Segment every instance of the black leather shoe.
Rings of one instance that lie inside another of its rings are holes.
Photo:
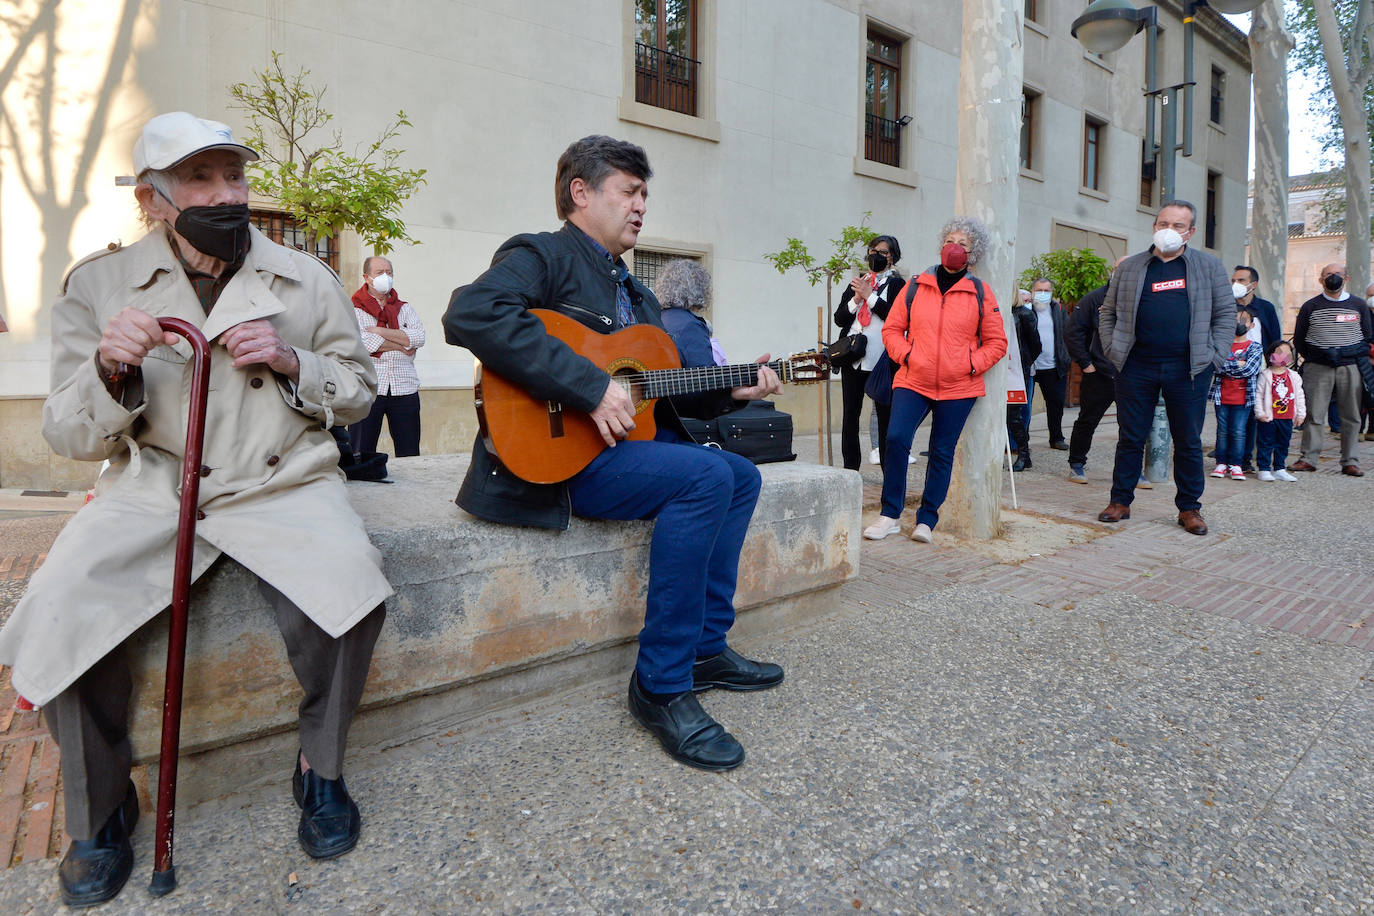
[[[343,855],[355,847],[360,834],[361,819],[359,810],[349,795],[342,777],[332,780],[321,778],[314,769],[301,773],[298,753],[293,775],[293,796],[302,813],[298,829],[298,840],[306,853],[315,859],[330,859]]]
[[[746,659],[727,646],[722,652],[714,656],[696,661],[693,667],[693,691],[701,691],[715,687],[738,691],[749,691],[773,688],[784,681],[784,671],[779,665]]]
[[[1054,450],[1068,450],[1069,446],[1067,441],[1061,438],[1051,442],[1049,447]]]
[[[1011,469],[1015,472],[1020,472],[1032,467],[1032,461],[1028,451],[1019,456],[1013,464]]]
[[[69,907],[78,908],[94,906],[117,897],[132,872],[133,854],[129,838],[138,820],[138,800],[134,785],[130,781],[123,801],[91,840],[72,842],[59,867],[60,890],[63,901]]]
[[[685,692],[666,705],[654,704],[642,691],[635,673],[631,679],[628,692],[628,707],[635,719],[658,739],[666,752],[677,761],[703,770],[726,771],[739,766],[745,758],[745,751],[736,739],[704,711],[693,692]]]

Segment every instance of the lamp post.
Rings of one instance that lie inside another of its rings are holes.
[[[1193,135],[1194,39],[1194,16],[1199,7],[1209,6],[1222,13],[1239,14],[1253,11],[1262,0],[1183,0],[1184,46],[1184,73],[1182,83],[1159,88],[1158,8],[1153,5],[1137,9],[1127,0],[1095,0],[1072,24],[1071,33],[1089,52],[1109,53],[1124,47],[1142,28],[1147,32],[1146,95],[1148,99],[1145,130],[1146,149],[1145,164],[1157,163],[1161,187],[1161,202],[1174,200],[1176,188],[1176,154],[1191,156]],[[1161,102],[1161,136],[1157,144],[1155,137],[1156,95]],[[1183,107],[1182,141],[1180,145],[1177,110],[1180,100]]]

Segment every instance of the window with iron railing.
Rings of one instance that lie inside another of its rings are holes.
[[[250,211],[250,222],[271,240],[290,248],[303,251],[309,251],[337,272],[339,268],[339,249],[337,236],[328,238],[317,238],[313,250],[307,248],[308,234],[305,228],[297,223],[294,217],[279,211],[275,211],[254,209]]]
[[[901,78],[902,40],[871,29],[868,33],[865,72],[865,159],[896,167],[901,165],[901,130],[911,119],[899,116]]]
[[[635,0],[635,100],[641,103],[697,117],[700,68],[696,45],[695,3],[690,0]]]
[[[1220,188],[1221,177],[1219,173],[1210,171],[1207,174],[1205,198],[1204,235],[1204,247],[1211,249],[1217,249],[1219,240],[1219,222]]]
[[[1225,72],[1216,67],[1212,67],[1211,73],[1209,120],[1220,127],[1223,123],[1225,84]]]

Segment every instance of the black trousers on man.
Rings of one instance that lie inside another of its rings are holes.
[[[1040,389],[1045,406],[1050,444],[1062,442],[1064,438],[1062,431],[1062,419],[1064,410],[1067,378],[1058,374],[1058,369],[1042,369],[1034,371],[1033,384]],[[1028,390],[1028,405],[1030,397]]]
[[[1115,399],[1115,380],[1099,369],[1089,373],[1084,373],[1081,378],[1079,393],[1079,414],[1073,426],[1069,444],[1068,463],[1072,466],[1086,466],[1093,436],[1102,418]]]
[[[354,454],[368,454],[376,451],[383,420],[387,421],[389,431],[394,445],[396,458],[420,455],[419,445],[421,429],[420,420],[420,395],[416,392],[408,395],[378,395],[367,417],[349,427],[350,443]]]

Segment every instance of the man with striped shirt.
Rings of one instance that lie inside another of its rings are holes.
[[[373,255],[364,260],[364,285],[352,295],[352,299],[363,343],[370,354],[378,377],[378,395],[368,416],[349,428],[351,449],[358,456],[375,453],[383,420],[387,422],[397,458],[419,455],[420,413],[419,380],[414,361],[415,352],[426,340],[423,324],[411,306],[399,298],[393,286],[393,267],[387,258]]]
[[[1366,303],[1344,290],[1346,275],[1344,266],[1332,263],[1321,268],[1322,293],[1303,304],[1296,320],[1293,340],[1295,348],[1304,359],[1303,384],[1307,400],[1308,418],[1303,428],[1301,457],[1289,470],[1314,472],[1325,442],[1325,425],[1329,404],[1335,398],[1340,418],[1342,473],[1348,476],[1362,477],[1355,448],[1359,436],[1362,381],[1358,363],[1369,358],[1369,344],[1374,338],[1374,320]]]

